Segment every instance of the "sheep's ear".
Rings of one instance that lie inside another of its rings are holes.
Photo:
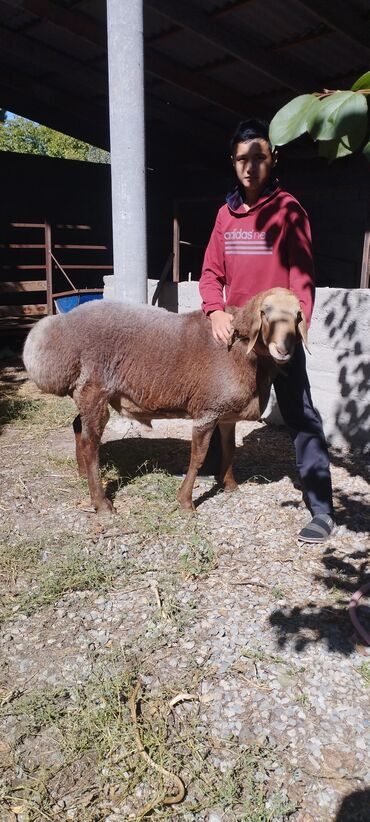
[[[298,321],[297,328],[306,349],[310,353],[311,353],[308,347],[307,334],[307,325],[304,313],[300,311],[298,314]]]
[[[262,313],[263,312],[259,311],[254,313],[248,335],[249,341],[247,347],[247,354],[249,354],[253,348],[257,340],[259,333],[261,329],[262,321]]]
[[[235,330],[241,338],[248,339],[247,352],[245,353],[249,354],[256,342],[262,324],[261,303],[258,295],[251,299],[244,307],[237,309],[234,315],[233,323]]]

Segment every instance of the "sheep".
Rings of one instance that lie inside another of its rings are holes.
[[[307,348],[307,325],[297,297],[285,288],[274,288],[258,294],[240,308],[228,308],[233,320],[233,334],[229,346],[220,347],[213,339],[210,321],[200,311],[177,315],[162,309],[108,301],[86,303],[68,313],[42,319],[29,333],[24,349],[24,363],[30,377],[43,392],[74,398],[79,413],[73,423],[79,474],[87,477],[92,505],[98,513],[115,510],[104,493],[99,474],[99,444],[109,417],[108,405],[124,416],[150,425],[153,418],[191,418],[193,422],[190,466],[178,494],[180,508],[193,511],[192,491],[197,473],[204,461],[213,431],[220,426],[222,454],[219,481],[227,491],[237,488],[231,466],[235,445],[235,424],[237,420],[258,420],[266,407],[272,382],[280,367],[291,359],[297,341],[303,341]]]

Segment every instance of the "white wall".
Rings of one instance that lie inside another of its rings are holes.
[[[333,444],[361,447],[364,451],[370,451],[370,289],[336,289],[323,288],[317,289],[315,307],[309,337],[309,344],[312,354],[307,356],[307,365],[314,403],[322,415],[326,435]]]

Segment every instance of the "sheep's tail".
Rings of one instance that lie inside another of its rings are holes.
[[[55,315],[57,316],[42,318],[31,330],[26,340],[23,353],[24,363],[29,376],[36,384],[41,391],[62,396],[70,393],[74,386],[77,377],[78,367],[77,356],[74,356],[70,340],[70,336],[64,328],[65,321],[63,315]]]

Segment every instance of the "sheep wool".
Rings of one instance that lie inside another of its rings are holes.
[[[229,347],[220,348],[213,339],[209,321],[201,311],[177,316],[162,309],[103,301],[87,303],[68,313],[42,319],[30,332],[24,347],[24,362],[29,375],[43,392],[72,396],[79,412],[73,424],[76,442],[76,456],[80,474],[87,476],[92,503],[98,511],[110,511],[113,505],[106,497],[99,477],[98,450],[102,434],[109,418],[108,405],[126,417],[148,424],[153,418],[174,417],[194,419],[192,453],[190,467],[179,493],[180,504],[185,509],[192,510],[192,490],[196,474],[204,459],[213,430],[219,423],[224,443],[222,482],[228,488],[236,487],[231,468],[233,434],[236,419],[258,419],[267,404],[271,383],[279,367],[291,358],[297,340],[306,340],[306,324],[297,299],[289,290],[278,288],[258,295],[242,308],[230,309],[233,316],[234,337]]]

